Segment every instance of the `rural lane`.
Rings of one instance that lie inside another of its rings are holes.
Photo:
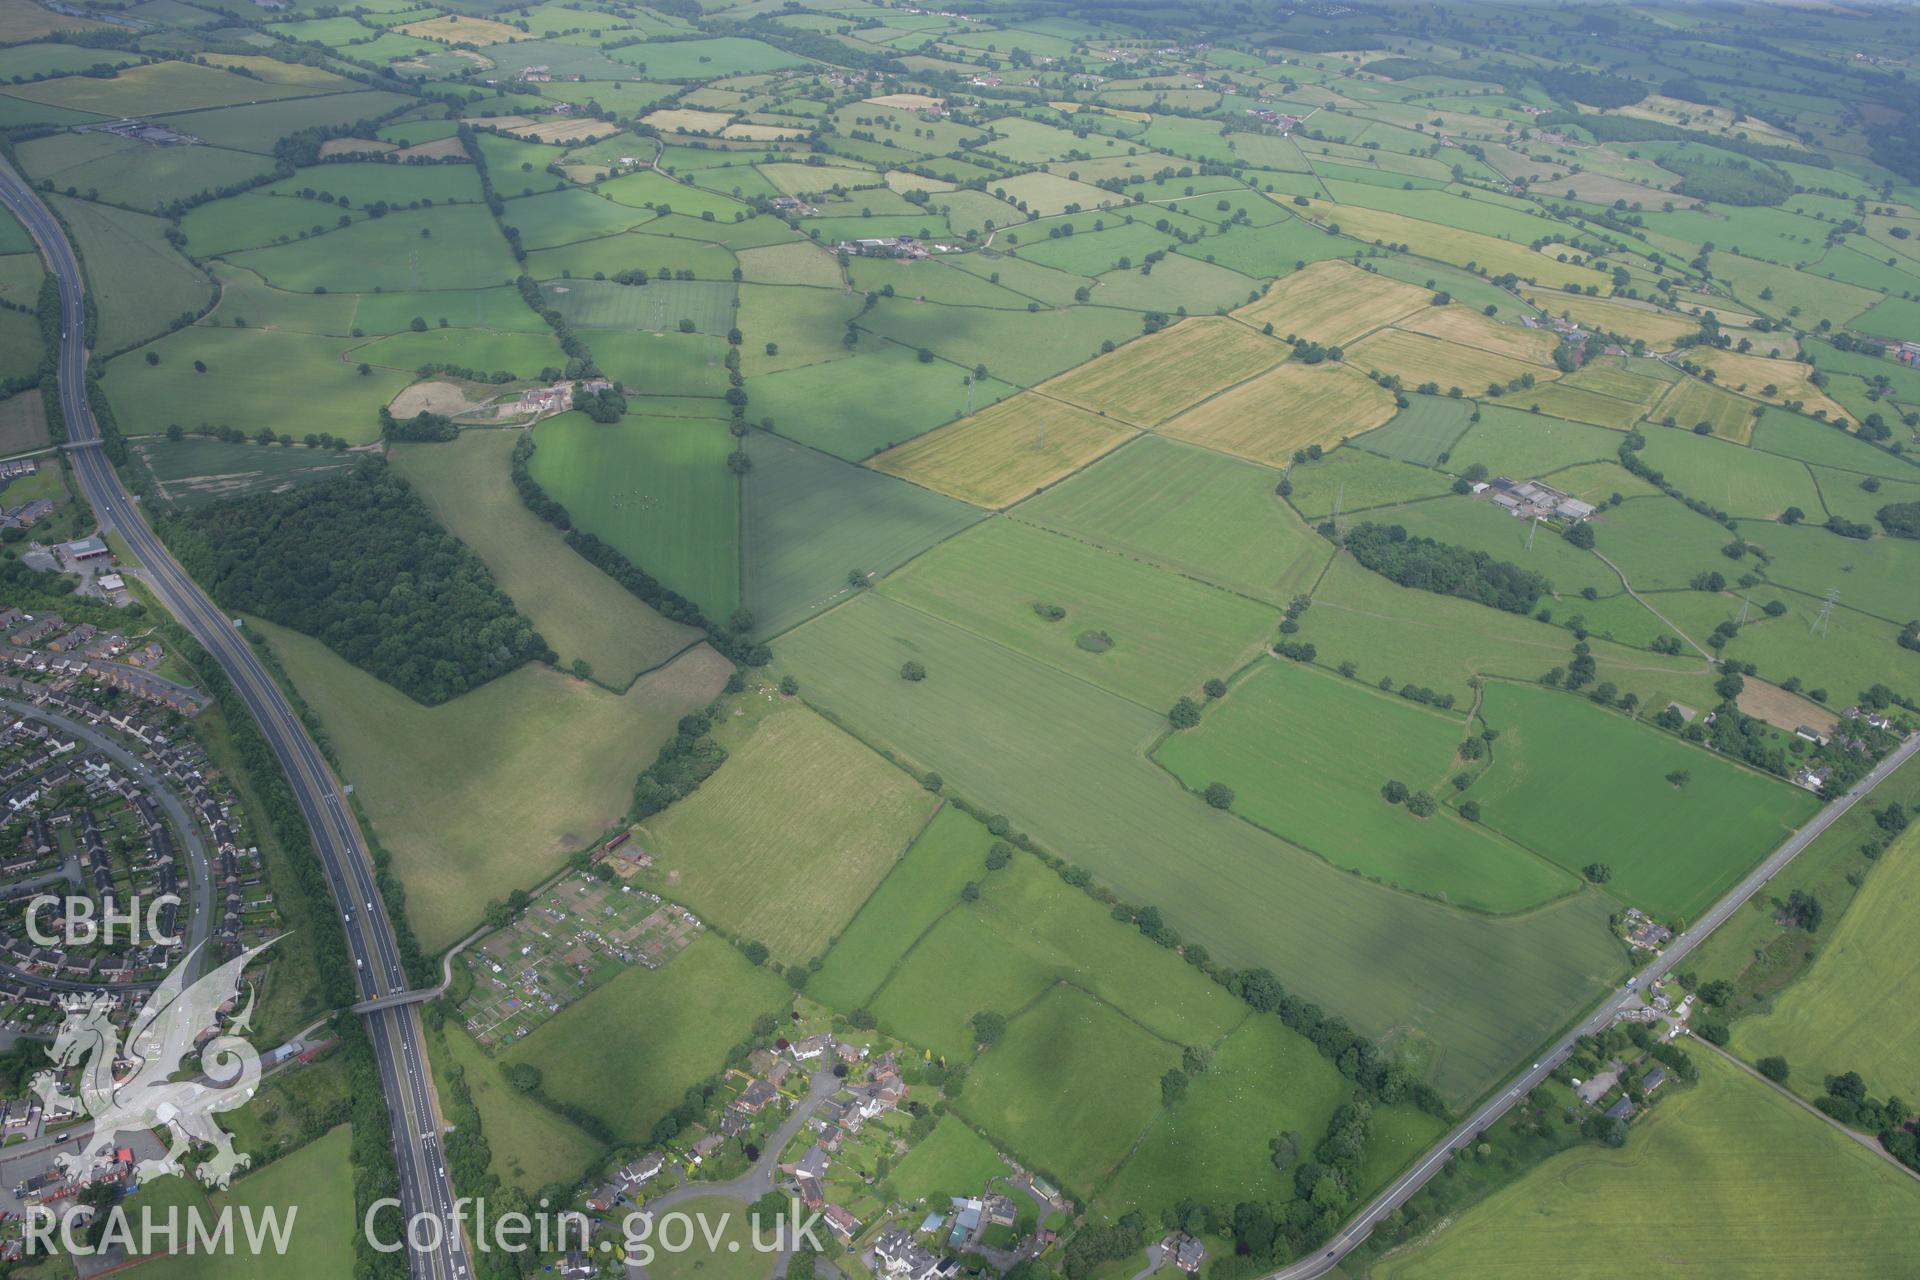
[[[1677,935],[1660,955],[1629,980],[1633,985],[1615,990],[1585,1019],[1541,1052],[1540,1058],[1450,1132],[1373,1200],[1317,1253],[1267,1275],[1260,1280],[1311,1280],[1336,1268],[1343,1258],[1366,1239],[1383,1218],[1401,1206],[1435,1176],[1455,1153],[1465,1148],[1548,1076],[1583,1037],[1604,1030],[1622,1010],[1641,1002],[1640,989],[1665,976],[1833,823],[1920,750],[1920,734],[1913,735],[1845,793],[1831,801],[1684,932]]]

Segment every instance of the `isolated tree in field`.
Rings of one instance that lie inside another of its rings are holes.
[[[1218,678],[1211,678],[1204,683],[1203,690],[1208,699],[1217,699],[1226,695],[1227,689],[1225,682]]]
[[[1784,1083],[1789,1075],[1789,1064],[1783,1056],[1772,1055],[1759,1059],[1755,1064],[1760,1073],[1776,1083]]]
[[[999,1042],[1004,1034],[1007,1022],[1005,1015],[991,1010],[983,1010],[972,1017],[973,1034],[976,1043],[983,1046],[991,1046]]]
[[[510,1066],[506,1072],[509,1083],[517,1090],[524,1093],[531,1093],[538,1089],[542,1081],[542,1074],[538,1067],[531,1063],[521,1062]]]
[[[1605,884],[1612,878],[1612,868],[1607,863],[1595,862],[1586,865],[1582,870],[1582,875],[1589,881],[1595,884]]]
[[[1480,818],[1480,807],[1477,801],[1469,799],[1462,802],[1458,807],[1458,812],[1463,819],[1472,822],[1478,822]]]
[[[1383,797],[1389,804],[1400,804],[1407,800],[1409,794],[1409,790],[1404,783],[1398,780],[1389,780],[1382,786],[1381,791]]]
[[[1198,725],[1201,717],[1199,705],[1190,698],[1182,696],[1168,713],[1168,719],[1173,728],[1180,730],[1189,729]]]
[[[847,580],[850,587],[857,589],[865,588],[869,582],[868,574],[864,571],[857,568],[849,569]]]
[[[1166,1072],[1161,1079],[1163,1104],[1169,1106],[1176,1104],[1186,1096],[1189,1084],[1189,1078],[1183,1071],[1173,1069]]]
[[[902,664],[900,671],[901,678],[909,682],[919,682],[925,680],[927,673],[925,667],[917,661],[910,660]]]
[[[361,362],[357,367],[358,376],[370,376],[372,372],[372,367],[370,363],[366,362]]]
[[[742,945],[741,951],[750,963],[757,966],[765,964],[769,956],[768,948],[764,944],[757,941],[750,941]]]
[[[145,353],[145,357],[146,363],[150,366],[157,366],[160,362],[160,357],[158,353],[151,350]]]
[[[1204,793],[1204,798],[1209,805],[1217,809],[1228,809],[1234,801],[1235,793],[1231,788],[1222,783],[1216,781],[1209,784]]]
[[[166,432],[166,438],[170,441],[180,441],[184,436],[184,430],[178,423],[168,425]]]
[[[1411,793],[1405,801],[1408,812],[1419,818],[1428,818],[1437,811],[1437,803],[1431,794],[1424,791]]]
[[[780,682],[779,689],[782,694],[789,697],[797,695],[800,687],[796,677],[787,674]]]
[[[1677,769],[1666,774],[1664,779],[1677,788],[1684,788],[1691,780],[1690,771],[1685,769]]]
[[[1576,547],[1584,550],[1593,548],[1595,544],[1595,536],[1591,526],[1583,522],[1574,524],[1565,530],[1563,536],[1566,541]]]
[[[207,365],[201,360],[196,359],[193,363],[194,372],[202,374],[207,373]]]

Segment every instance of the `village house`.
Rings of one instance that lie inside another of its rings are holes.
[[[773,1086],[762,1080],[755,1079],[733,1102],[732,1107],[750,1114],[758,1114],[778,1099],[779,1095]]]
[[[1671,939],[1673,931],[1651,919],[1637,908],[1629,908],[1625,916],[1627,939],[1631,945],[1644,949],[1657,951]]]
[[[833,1038],[829,1035],[822,1033],[792,1043],[788,1046],[788,1050],[797,1062],[811,1062],[819,1059],[833,1047]]]
[[[835,1204],[831,1204],[826,1207],[824,1214],[828,1227],[844,1241],[851,1241],[859,1232],[861,1225],[858,1219],[842,1206]]]

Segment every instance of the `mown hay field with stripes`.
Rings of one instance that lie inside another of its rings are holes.
[[[1281,279],[1259,300],[1233,313],[1237,318],[1257,328],[1271,323],[1276,336],[1294,335],[1327,345],[1342,345],[1412,313],[1417,308],[1429,304],[1430,291],[1338,261],[1314,263]]]
[[[982,507],[1002,508],[1049,486],[1135,436],[1133,427],[1031,391],[1011,398],[869,459],[869,467]]]
[[[1296,450],[1315,444],[1330,448],[1346,438],[1385,424],[1396,412],[1393,394],[1347,365],[1330,362],[1314,365],[1289,362],[1201,403],[1161,426],[1161,433],[1263,463],[1283,467]]]
[[[1126,345],[1040,386],[1040,392],[1145,428],[1152,426],[1207,397],[1275,366],[1291,354],[1284,344],[1223,316],[1190,319]]]

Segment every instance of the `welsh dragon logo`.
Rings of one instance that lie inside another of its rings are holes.
[[[213,1115],[242,1106],[253,1096],[261,1075],[258,1055],[242,1034],[248,1027],[254,1002],[253,988],[226,1032],[213,1036],[199,1049],[202,1079],[171,1079],[199,1040],[216,1029],[219,1008],[238,997],[242,969],[271,942],[248,951],[190,983],[186,979],[200,952],[197,947],[157,986],[129,1025],[124,1047],[109,1016],[116,1002],[109,992],[91,992],[67,1002],[67,1016],[49,1053],[58,1070],[41,1071],[31,1083],[50,1115],[57,1109],[84,1115],[92,1121],[91,1132],[81,1149],[58,1157],[68,1175],[80,1176],[114,1151],[120,1132],[165,1130],[171,1147],[162,1158],[141,1161],[135,1168],[139,1182],[182,1172],[182,1159],[195,1144],[215,1148],[195,1172],[209,1187],[224,1188],[251,1158],[234,1150],[232,1137],[214,1123]],[[77,1095],[65,1087],[61,1075],[83,1062]]]

